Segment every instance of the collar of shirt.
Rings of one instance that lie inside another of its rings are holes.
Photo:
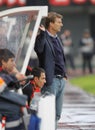
[[[49,36],[54,37],[52,38],[57,38],[57,33],[56,35],[52,35],[48,30],[46,30]]]
[[[3,70],[1,66],[0,67],[0,72]]]
[[[2,72],[8,74],[8,72],[4,70],[3,69],[0,65],[0,72]]]

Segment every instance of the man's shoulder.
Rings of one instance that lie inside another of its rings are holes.
[[[49,36],[49,35],[46,29],[44,32],[42,29],[38,34],[38,36],[41,35],[45,36]]]

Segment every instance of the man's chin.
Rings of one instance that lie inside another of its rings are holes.
[[[11,75],[13,73],[13,69],[12,69],[8,71]]]

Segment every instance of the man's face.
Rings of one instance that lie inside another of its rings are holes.
[[[9,58],[9,60],[7,62],[3,60],[2,63],[2,68],[9,73],[13,71],[13,70],[16,65],[14,59],[15,58]]]
[[[52,22],[50,23],[51,25],[52,30],[56,33],[61,31],[62,25],[63,27],[62,20],[61,18],[56,18],[54,23]]]
[[[41,76],[39,78],[37,77],[34,78],[35,84],[37,87],[42,88],[46,82],[46,78],[45,73],[41,73]]]

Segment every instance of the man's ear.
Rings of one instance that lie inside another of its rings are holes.
[[[38,81],[38,77],[34,77],[34,81],[37,82]]]
[[[52,23],[53,22],[50,22],[50,26]]]
[[[2,65],[6,62],[4,60],[1,61]]]

